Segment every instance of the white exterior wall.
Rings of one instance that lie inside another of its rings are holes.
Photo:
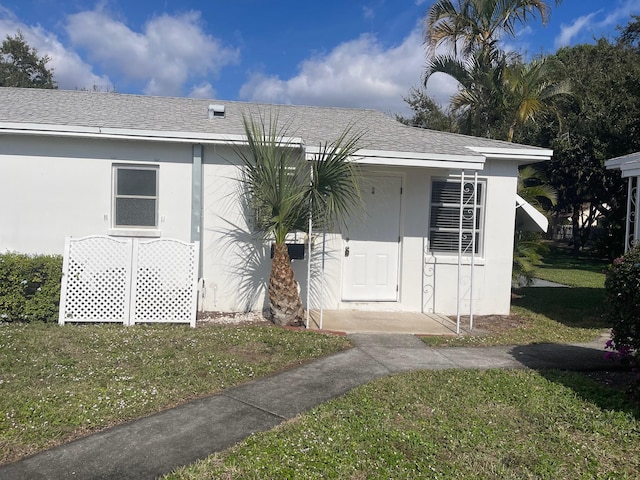
[[[382,169],[369,171],[403,176],[403,184],[399,278],[400,288],[397,302],[342,302],[342,265],[345,243],[342,236],[334,234],[327,237],[327,252],[325,260],[325,286],[322,303],[325,309],[354,309],[361,310],[434,312],[455,316],[457,307],[458,255],[432,255],[428,250],[429,221],[432,178],[445,178],[450,173],[456,175],[460,173],[432,169],[406,168],[389,171]],[[480,255],[476,256],[474,272],[473,304],[474,314],[508,314],[510,307],[513,240],[515,220],[515,196],[517,185],[517,166],[514,162],[488,161],[484,171],[479,173],[479,178],[486,181],[486,191],[484,227],[484,248]],[[461,282],[461,315],[467,315],[469,311],[470,260],[464,258]],[[312,278],[312,299],[310,303],[313,308],[320,308],[320,273]],[[319,272],[321,259],[321,239],[317,239],[313,262],[314,270]]]
[[[204,147],[203,162],[203,229],[202,233],[204,289],[201,293],[201,309],[207,311],[233,311],[262,310],[267,307],[265,292],[270,270],[270,252],[267,243],[252,234],[247,224],[247,218],[242,209],[242,201],[239,163],[232,148],[221,146],[208,145]]]
[[[62,253],[65,236],[108,234],[111,227],[112,192],[112,166],[123,163],[159,165],[159,228],[161,236],[189,241],[191,231],[192,145],[155,142],[77,139],[3,134],[0,152],[0,249],[28,253]],[[450,315],[456,314],[457,256],[433,256],[427,252],[431,188],[431,179],[459,173],[445,170],[403,167],[366,167],[364,173],[400,176],[403,186],[400,226],[399,289],[397,302],[342,302],[342,270],[345,242],[341,233],[329,232],[326,237],[324,292],[321,288],[322,233],[313,234],[311,297],[311,308],[340,309],[434,312]],[[267,307],[266,290],[270,268],[270,244],[252,235],[242,208],[238,167],[231,147],[205,145],[203,155],[203,213],[201,239],[203,280],[200,309],[226,311],[259,310]],[[479,176],[486,180],[484,247],[476,262],[473,297],[475,314],[505,314],[509,313],[517,167],[515,162],[489,160]],[[307,260],[292,262],[303,301],[307,300]],[[462,314],[468,314],[469,292],[467,266],[463,278],[463,297]],[[303,233],[298,240],[307,242]]]
[[[480,315],[494,314],[506,315],[510,312],[513,241],[515,222],[515,196],[517,188],[517,164],[510,162],[490,160],[478,176],[486,181],[486,193],[484,227],[484,247],[482,252],[476,256],[473,281],[473,313]],[[426,301],[425,310],[450,315],[456,315],[458,267],[458,256],[429,255],[427,268],[433,267],[433,278],[429,283],[433,285],[433,300]],[[463,263],[461,281],[461,315],[469,315],[470,275],[470,259],[463,257]]]
[[[112,205],[112,165],[129,163],[159,166],[158,211],[160,236],[190,241],[191,185],[191,145],[167,144],[147,142],[86,140],[65,138],[3,135],[1,139],[0,158],[0,251],[14,251],[24,253],[63,254],[65,235],[77,237],[96,234],[108,234],[111,227]]]

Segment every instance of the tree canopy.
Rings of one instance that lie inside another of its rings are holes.
[[[53,78],[53,70],[46,67],[50,59],[47,55],[39,56],[37,50],[29,46],[26,42],[21,32],[18,31],[14,37],[7,36],[0,47],[0,86],[7,87],[36,88],[46,88],[50,89],[57,88],[56,83]]]
[[[428,12],[425,21],[425,42],[430,49],[424,79],[425,87],[433,73],[443,73],[458,81],[459,91],[451,97],[451,113],[455,116],[456,128],[460,133],[512,141],[516,130],[525,124],[533,121],[547,109],[552,109],[557,96],[568,93],[569,87],[563,76],[560,62],[548,62],[543,59],[529,64],[524,63],[518,54],[506,52],[499,47],[499,41],[505,37],[514,36],[516,27],[539,16],[544,24],[551,13],[548,3],[538,0],[456,0],[441,0],[434,3]]]
[[[640,150],[640,48],[626,42],[613,43],[604,38],[593,45],[579,45],[560,49],[553,57],[563,63],[573,84],[574,95],[563,100],[560,106],[562,117],[549,117],[528,129],[517,139],[523,142],[554,148],[554,158],[544,166],[548,179],[558,192],[557,211],[571,214],[574,231],[574,246],[577,250],[585,245],[590,236],[592,224],[600,216],[606,216],[609,224],[610,245],[603,245],[615,256],[622,247],[621,228],[625,213],[625,188],[618,172],[606,170],[604,164],[605,160]]]

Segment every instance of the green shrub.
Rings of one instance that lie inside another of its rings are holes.
[[[612,339],[606,346],[619,353],[621,357],[633,360],[640,351],[640,245],[637,245],[623,256],[614,260],[613,264],[608,269],[605,284],[605,313],[612,326]]]
[[[0,320],[9,322],[16,321],[37,321],[52,322],[57,321],[60,296],[60,286],[62,271],[62,256],[53,255],[30,255],[15,253],[0,254]]]

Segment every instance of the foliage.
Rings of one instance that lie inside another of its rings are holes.
[[[6,253],[0,255],[0,321],[10,322],[17,321],[39,321],[50,322],[57,321],[60,296],[60,286],[62,271],[62,256],[29,255],[16,253]]]
[[[382,378],[360,387],[268,432],[254,434],[234,447],[182,468],[166,477],[172,479],[245,479],[268,478],[306,479],[342,478],[347,479],[490,479],[503,478],[516,479],[639,478],[640,460],[634,453],[640,448],[640,412],[623,395],[574,372],[517,370],[411,372]]]
[[[555,58],[541,58],[528,63],[516,62],[507,65],[503,74],[506,92],[506,119],[508,128],[507,141],[512,142],[516,131],[516,127],[531,123],[545,113],[550,112],[561,118],[558,105],[559,99],[572,93],[572,87],[566,76],[566,71],[563,64]]]
[[[548,248],[542,241],[540,233],[536,232],[523,231],[523,227],[516,221],[512,275],[514,280],[518,282],[524,281],[528,286],[536,275],[536,266],[540,264],[542,256],[548,252]],[[557,193],[554,188],[548,185],[543,173],[533,166],[529,165],[523,167],[519,170],[517,194],[542,213],[556,203]]]
[[[517,27],[525,26],[528,21],[539,15],[544,25],[550,14],[550,7],[546,2],[539,0],[458,0],[438,0],[430,7],[425,20],[425,40],[432,52],[439,46],[448,47],[456,56],[459,50],[463,57],[469,57],[473,52],[482,51],[486,52],[496,48],[497,41],[505,37],[515,38]],[[555,5],[559,4],[562,0],[556,0]]]
[[[514,243],[513,266],[512,273],[513,279],[517,282],[523,281],[527,285],[531,285],[537,271],[537,266],[541,263],[542,257],[547,251],[546,245],[542,243],[540,235],[534,232],[528,232],[516,231]]]
[[[618,28],[621,32],[619,39],[620,44],[631,47],[640,48],[640,15],[632,15],[632,20],[623,28]]]
[[[504,136],[499,132],[494,131],[495,126],[499,124],[503,114],[504,92],[504,81],[503,76],[509,60],[508,55],[497,49],[493,49],[487,52],[479,51],[473,52],[469,58],[462,59],[452,55],[438,55],[429,62],[425,76],[427,80],[433,73],[443,73],[455,79],[460,85],[459,91],[451,97],[451,110],[456,119],[456,128],[460,133],[494,138]]]
[[[347,128],[335,141],[321,144],[311,163],[306,160],[304,151],[287,136],[290,125],[280,125],[277,114],[267,118],[262,115],[258,118],[243,117],[243,124],[249,148],[237,147],[236,152],[241,161],[243,183],[248,205],[252,206],[257,217],[256,228],[267,237],[275,240],[274,253],[269,283],[269,296],[271,317],[274,322],[281,325],[302,325],[304,321],[304,311],[285,243],[288,234],[297,230],[306,231],[310,221],[315,228],[330,228],[335,224],[345,220],[360,205],[359,172],[351,157],[360,148],[359,144],[363,134],[353,131],[353,127]]]
[[[429,96],[423,88],[416,88],[412,87],[409,92],[408,96],[403,99],[414,113],[411,118],[407,118],[397,115],[396,120],[407,125],[422,128],[440,131],[453,132],[454,128],[455,119],[452,113],[443,111],[442,109],[433,98]]]
[[[574,247],[577,251],[587,245],[595,221],[601,216],[607,217],[609,230],[607,236],[610,245],[615,244],[619,253],[623,245],[621,225],[624,221],[626,189],[618,171],[606,170],[603,164],[606,160],[640,150],[640,131],[637,127],[640,116],[640,90],[636,87],[640,81],[640,49],[621,43],[613,43],[601,38],[595,45],[581,45],[559,49],[555,56],[564,66],[573,86],[574,95],[560,100],[561,120],[554,116],[548,116],[517,136],[518,141],[553,148],[555,156],[543,166],[549,181],[559,191],[556,212],[572,216],[574,235]]]
[[[26,42],[21,32],[19,30],[14,37],[7,36],[0,47],[0,87],[7,87],[36,88],[46,88],[50,89],[57,88],[56,83],[53,78],[53,70],[46,67],[50,59],[47,55],[40,57],[36,49],[29,46]]]
[[[444,73],[455,79],[460,85],[459,91],[451,98],[452,113],[456,116],[457,128],[462,133],[512,141],[517,126],[532,121],[553,103],[554,98],[568,91],[568,86],[558,74],[556,62],[550,64],[543,60],[524,65],[517,55],[503,51],[498,46],[498,42],[505,37],[514,37],[517,28],[539,15],[544,25],[551,9],[547,3],[539,0],[459,0],[455,3],[449,0],[439,0],[432,5],[426,16],[425,40],[429,53],[424,79],[425,86],[433,73]],[[445,53],[435,53],[438,46]]]
[[[605,314],[612,324],[612,345],[615,350],[622,351],[628,349],[634,352],[640,352],[640,245],[636,245],[623,256],[615,260],[608,270],[605,282]]]
[[[324,335],[313,332],[300,332],[267,326],[204,326],[194,329],[179,325],[137,325],[129,327],[110,324],[57,325],[37,323],[0,323],[0,464],[110,426],[147,415],[220,390],[347,348],[350,344],[346,337]]]

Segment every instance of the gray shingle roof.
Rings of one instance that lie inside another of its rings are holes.
[[[360,109],[262,104],[203,99],[161,97],[95,92],[9,88],[0,88],[0,123],[23,123],[91,127],[100,127],[198,133],[227,134],[243,134],[242,113],[256,114],[260,112],[266,116],[277,112],[280,124],[292,125],[286,133],[290,136],[301,137],[307,145],[314,146],[321,142],[334,140],[350,125],[365,132],[362,143],[363,148],[377,150],[428,153],[451,155],[468,155],[472,153],[466,147],[503,148],[519,149],[531,147],[493,140],[422,129],[404,125],[378,111]],[[225,117],[208,118],[208,108],[209,104],[223,104],[226,110]]]

